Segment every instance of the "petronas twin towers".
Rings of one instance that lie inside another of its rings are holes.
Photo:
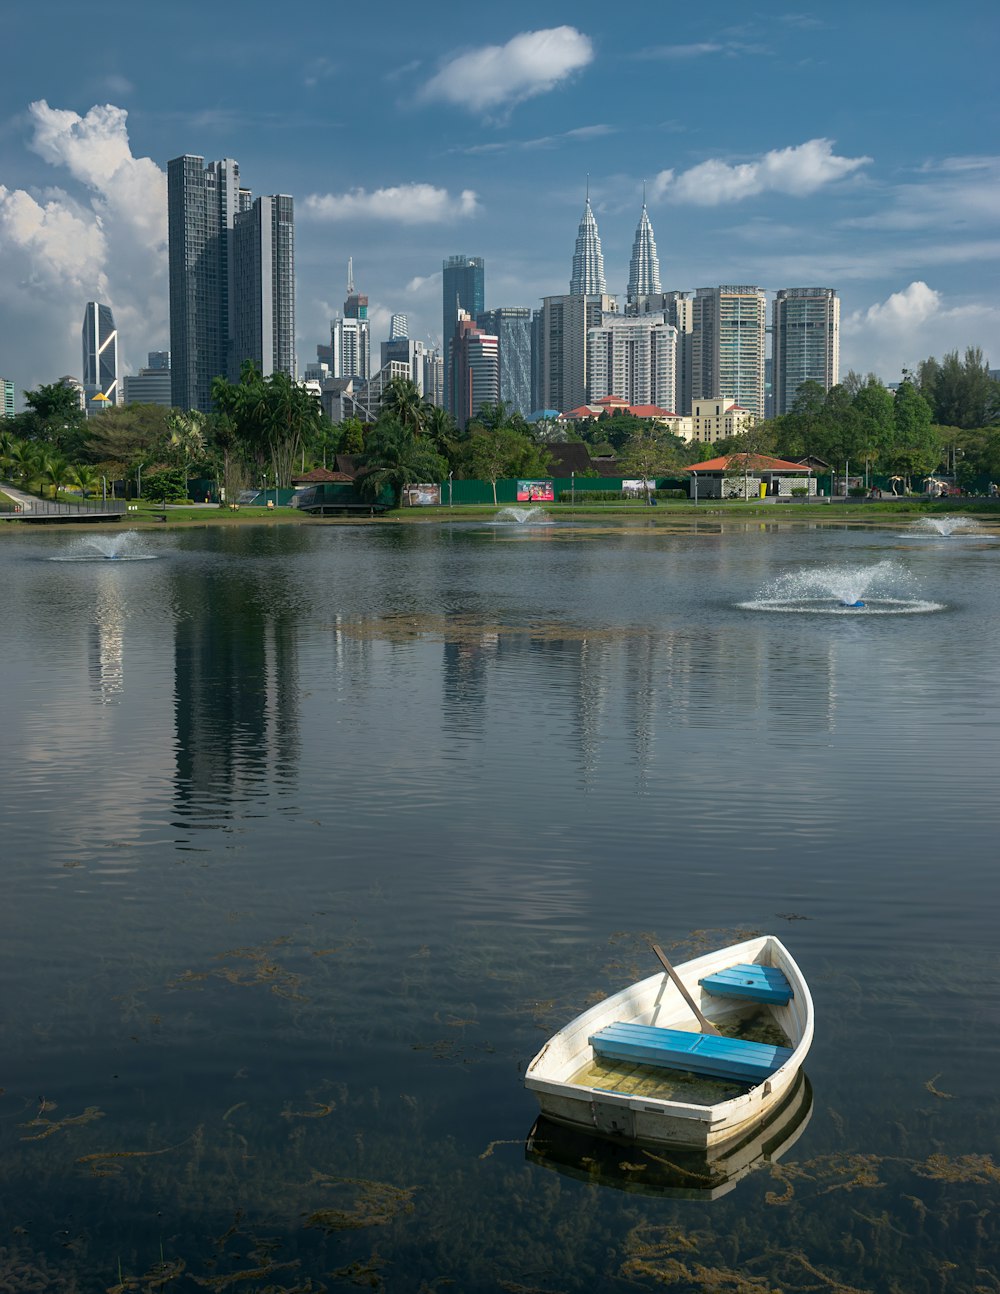
[[[605,295],[607,291],[600,237],[588,193],[575,244],[570,285],[570,295]],[[654,235],[644,198],[641,214],[632,249],[627,297],[629,302],[635,302],[640,296],[661,292],[659,264]]]

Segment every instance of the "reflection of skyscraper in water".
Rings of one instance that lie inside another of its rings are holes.
[[[199,578],[197,588],[178,589],[177,603],[190,608],[189,614],[177,618],[175,634],[176,797],[179,808],[232,817],[233,792],[239,788],[247,798],[261,798],[295,780],[299,754],[296,619],[292,611],[267,604],[267,592],[229,570],[225,578],[215,582],[209,599]],[[180,573],[176,578],[180,586],[190,578]]]
[[[442,711],[445,730],[449,738],[473,738],[481,740],[484,736],[485,706],[490,670],[500,654],[503,643],[498,632],[485,630],[476,636],[457,631],[454,637],[445,636],[443,647]],[[506,646],[509,651],[512,643],[508,637]]]
[[[89,642],[89,672],[92,685],[102,705],[118,704],[124,687],[123,661],[125,609],[120,583],[114,571],[109,577],[101,581],[97,592],[95,606],[95,619],[90,629]]]

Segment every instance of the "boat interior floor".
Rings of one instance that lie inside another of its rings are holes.
[[[591,1057],[570,1080],[574,1085],[592,1087],[625,1095],[684,1102],[694,1105],[712,1105],[738,1096],[749,1090],[750,1084],[736,1080],[713,1078],[675,1069]],[[714,1021],[725,1036],[790,1048],[793,1044],[768,1009],[752,1004]]]

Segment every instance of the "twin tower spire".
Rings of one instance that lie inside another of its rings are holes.
[[[570,295],[606,294],[606,283],[601,245],[596,219],[591,206],[588,191],[575,245],[570,286]],[[659,264],[655,240],[646,205],[644,192],[642,210],[633,245],[627,296],[629,301],[635,301],[639,296],[661,292]]]

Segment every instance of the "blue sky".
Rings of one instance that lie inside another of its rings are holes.
[[[80,328],[86,299],[105,299],[115,308],[126,372],[168,344],[165,163],[181,153],[235,157],[253,193],[290,192],[296,200],[299,364],[310,362],[344,296],[347,258],[353,255],[356,286],[370,296],[376,342],[386,335],[391,312],[407,313],[411,335],[440,340],[442,258],[456,252],[485,257],[487,306],[536,304],[544,294],[566,291],[587,178],[601,233],[609,290],[623,295],[644,180],[666,289],[733,283],[837,287],[842,297],[842,364],[892,380],[926,355],[977,344],[1000,367],[1000,160],[997,81],[1000,23],[993,3],[847,3],[819,6],[649,3],[624,9],[589,2],[484,6],[325,3],[213,5],[176,0],[168,6],[41,0],[5,14],[5,70],[0,89],[0,372],[20,389],[80,371]]]

